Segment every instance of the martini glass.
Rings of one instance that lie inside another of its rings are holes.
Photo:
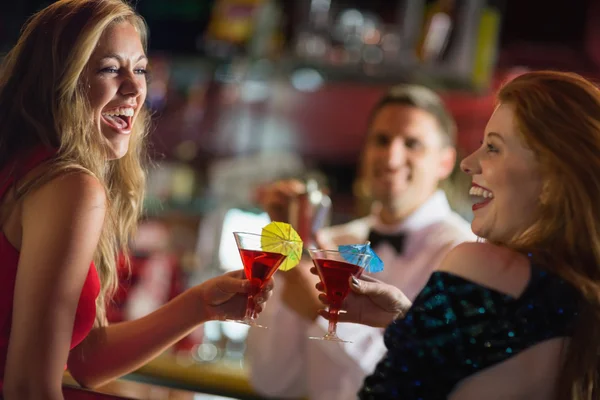
[[[286,255],[271,251],[266,251],[266,249],[272,250],[273,245],[269,246],[268,241],[265,241],[265,236],[258,234],[239,232],[233,232],[244,268],[245,274],[251,285],[251,289],[248,295],[245,317],[241,320],[233,320],[236,322],[256,327],[265,328],[255,321],[256,317],[255,309],[256,305],[254,297],[259,293],[266,283],[277,270],[287,257]],[[280,243],[284,245],[288,242],[294,242],[281,239]]]
[[[325,290],[325,294],[329,302],[328,313],[329,311],[329,323],[328,332],[322,337],[310,337],[310,339],[343,342],[348,342],[339,338],[336,333],[338,318],[344,301],[350,290],[350,285],[349,281],[351,276],[358,278],[362,275],[364,269],[368,267],[371,260],[372,256],[368,254],[358,254],[354,252],[349,252],[331,250],[315,249],[309,250],[309,252]]]

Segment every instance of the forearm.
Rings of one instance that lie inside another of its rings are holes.
[[[74,349],[69,359],[69,369],[74,378],[82,385],[88,387],[95,387],[135,370],[154,358],[178,341],[187,335],[199,324],[206,321],[206,314],[198,298],[188,298],[194,295],[189,291],[182,294],[151,314],[139,319],[93,329],[81,345]],[[197,305],[196,309],[191,310],[189,305]]]
[[[319,292],[316,290],[315,285],[318,281],[318,278],[307,273],[309,267],[301,264],[296,268],[307,268],[307,271],[297,270],[293,270],[286,272],[282,272],[282,274],[287,274],[284,280],[281,295],[281,300],[289,309],[293,311],[306,321],[311,322],[315,320],[318,316],[318,310],[324,308],[318,299]]]
[[[247,341],[247,350],[246,355],[249,368],[249,380],[254,389],[262,395],[275,398],[289,397],[300,398],[306,395],[305,374],[307,369],[306,346],[307,328],[310,324],[288,309],[277,298],[272,300],[266,310],[260,317],[259,322],[269,328],[265,330],[250,329]]]
[[[29,384],[25,384],[19,387],[10,387],[6,385],[4,386],[3,391],[0,391],[0,398],[7,400],[64,400],[63,394],[60,388],[56,390],[48,389],[47,390],[36,384],[39,382],[30,382]]]
[[[318,347],[318,351],[328,356],[334,365],[347,367],[352,370],[352,366],[359,368],[365,375],[373,372],[378,362],[382,359],[386,352],[386,348],[383,339],[385,330],[357,324],[349,324],[341,323],[338,327],[338,333],[341,339],[348,341],[352,343],[334,343],[326,341],[316,341],[310,345]],[[311,325],[308,329],[306,335],[314,337],[321,337],[327,332],[328,322],[323,319],[318,319],[316,323]]]

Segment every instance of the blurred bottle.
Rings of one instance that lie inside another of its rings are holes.
[[[312,178],[307,178],[305,182],[306,191],[292,200],[289,209],[288,220],[298,233],[306,246],[312,246],[315,241],[315,233],[329,223],[332,203],[330,198],[316,179]]]
[[[266,0],[216,0],[207,31],[205,47],[207,52],[212,55],[218,57],[230,57],[241,54],[246,53],[246,47],[251,39],[255,28],[256,20],[260,7],[264,4]]]
[[[271,58],[277,56],[281,50],[283,40],[283,36],[281,27],[282,21],[282,10],[276,0],[266,0],[259,6],[255,16],[254,27],[248,50],[250,56],[256,59],[267,58]]]
[[[416,50],[418,59],[424,63],[437,63],[443,60],[449,46],[451,37],[456,25],[455,0],[437,0],[426,12],[422,34]]]

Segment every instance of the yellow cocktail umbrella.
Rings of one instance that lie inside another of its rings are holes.
[[[286,256],[286,258],[279,267],[280,270],[287,271],[296,266],[300,261],[302,254],[303,243],[300,237],[290,224],[274,221],[265,226],[262,230],[261,237],[261,244],[263,251],[281,254]]]

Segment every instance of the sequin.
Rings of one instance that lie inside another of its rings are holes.
[[[518,299],[482,286],[450,273],[439,271],[435,272],[414,302],[413,306],[404,319],[395,321],[385,330],[384,339],[388,352],[371,376],[367,377],[359,394],[361,400],[383,400],[388,399],[419,400],[445,399],[457,383],[470,375],[496,364],[502,362],[541,341],[560,336],[569,336],[577,315],[578,293],[568,284],[555,275],[532,267],[531,279],[525,291]]]

